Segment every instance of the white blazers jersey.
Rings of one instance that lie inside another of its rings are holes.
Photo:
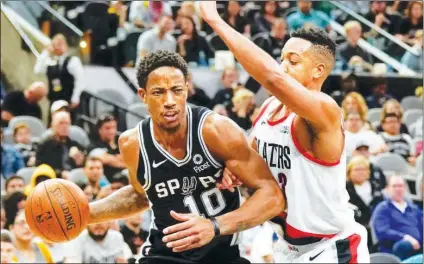
[[[353,212],[348,205],[349,196],[346,190],[346,154],[344,150],[339,161],[332,163],[322,161],[309,155],[300,145],[297,139],[293,121],[296,115],[293,113],[277,121],[269,121],[270,113],[280,104],[277,99],[269,99],[253,125],[253,135],[256,139],[259,153],[267,163],[279,185],[285,193],[287,204],[286,218],[283,226],[285,241],[295,245],[305,245],[319,241],[325,238],[332,238],[350,226],[355,224]]]

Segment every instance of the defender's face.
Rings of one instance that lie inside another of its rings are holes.
[[[303,39],[297,38],[290,38],[283,47],[281,59],[281,65],[282,69],[299,82],[306,87],[312,80],[314,64],[310,55],[306,52],[311,46],[311,42]]]
[[[154,123],[163,129],[171,132],[175,131],[183,122],[185,117],[187,94],[187,84],[184,76],[181,70],[171,67],[165,66],[167,67],[161,67],[153,71],[149,74],[147,83],[145,89],[139,89],[139,94],[148,106],[150,115]]]

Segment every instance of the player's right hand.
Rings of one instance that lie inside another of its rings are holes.
[[[237,178],[234,174],[230,173],[232,172],[226,168],[225,168],[221,178],[221,179],[220,183],[219,180],[216,185],[218,189],[226,189],[232,192],[236,191],[235,190],[235,187],[238,187],[242,185],[242,182],[239,180]]]

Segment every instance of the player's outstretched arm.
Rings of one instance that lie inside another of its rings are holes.
[[[283,70],[277,62],[268,54],[230,26],[220,17],[216,9],[216,1],[202,1],[200,5],[201,14],[203,18],[221,38],[247,72],[264,87],[271,92],[274,96],[300,116],[308,120],[314,124],[316,128],[340,128],[340,111],[335,101],[328,96],[314,91],[310,91]]]
[[[254,149],[250,147],[246,137],[243,132],[234,122],[227,118],[222,116],[213,114],[207,118],[203,132],[205,142],[210,152],[216,157],[225,161],[225,167],[249,188],[255,190],[254,194],[238,209],[224,215],[217,217],[220,229],[221,235],[228,235],[245,230],[260,224],[274,217],[283,211],[285,207],[285,200],[282,193],[266,163]]]
[[[89,224],[111,221],[114,220],[129,217],[134,214],[139,213],[149,208],[149,204],[144,190],[138,182],[137,179],[137,171],[139,152],[137,133],[136,128],[125,132],[119,137],[119,146],[122,157],[126,165],[128,166],[130,185],[120,189],[107,197],[96,202],[90,203],[90,213]]]
[[[285,208],[285,201],[281,190],[278,186],[267,165],[254,149],[250,147],[244,134],[238,126],[228,118],[213,114],[206,119],[203,129],[203,136],[206,144],[210,152],[219,159],[225,161],[225,167],[235,175],[248,187],[255,190],[254,194],[238,209],[216,218],[221,235],[227,235],[242,231],[263,223],[282,212]],[[214,228],[210,220],[195,215],[181,214],[171,211],[171,215],[177,220],[183,222],[164,229],[165,236],[163,240],[175,252],[185,251],[194,248],[200,247],[210,242],[215,236]]]

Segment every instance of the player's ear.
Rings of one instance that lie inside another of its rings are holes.
[[[323,77],[326,71],[326,67],[324,63],[317,63],[319,64],[315,65],[314,69],[312,71],[312,75],[314,79],[318,79]]]
[[[146,92],[145,88],[139,88],[138,90],[138,94],[141,99],[143,103],[146,103]]]

